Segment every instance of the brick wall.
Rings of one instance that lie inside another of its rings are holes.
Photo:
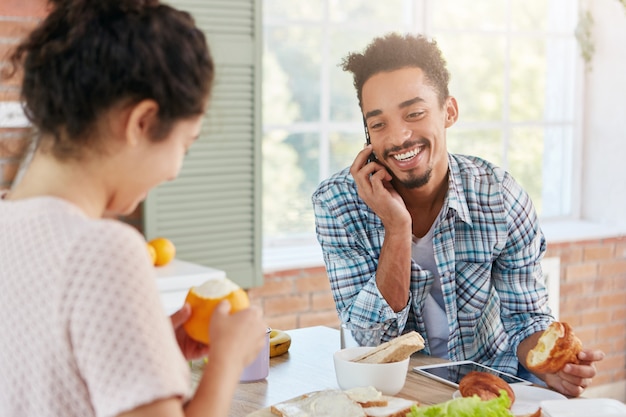
[[[561,261],[560,294],[560,319],[571,324],[584,345],[596,347],[607,353],[605,359],[597,365],[599,375],[594,381],[594,386],[626,380],[626,236],[612,238],[549,244],[547,255],[559,257]]]
[[[37,23],[43,14],[45,7],[42,6],[43,2],[29,1],[22,1],[18,2],[13,0],[2,0],[0,7],[0,71],[8,70],[8,58],[15,46]],[[30,128],[15,128],[0,113],[0,189],[8,188],[16,175],[20,160],[23,154],[27,140],[33,132]],[[20,73],[7,80],[3,76],[0,80],[0,106],[4,103],[14,103],[19,101],[19,88],[21,77]]]
[[[261,307],[270,327],[286,330],[317,325],[325,325],[338,328],[339,322],[331,293],[329,281],[324,267],[288,270],[265,274],[263,286],[248,290],[252,303]]]

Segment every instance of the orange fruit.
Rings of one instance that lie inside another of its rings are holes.
[[[156,259],[154,262],[154,266],[162,266],[167,264],[174,259],[176,253],[176,249],[174,244],[168,239],[163,237],[159,237],[149,241],[148,244],[154,248],[156,252]]]
[[[185,322],[183,326],[188,335],[193,339],[208,345],[210,343],[209,332],[209,325],[213,311],[218,304],[223,300],[229,300],[231,307],[230,314],[250,307],[250,302],[247,293],[235,283],[227,278],[209,280],[197,287],[192,287],[189,291],[185,301],[190,304],[192,311],[190,318]]]
[[[153,265],[156,263],[157,258],[157,254],[156,250],[153,245],[147,244],[146,245],[151,260]]]

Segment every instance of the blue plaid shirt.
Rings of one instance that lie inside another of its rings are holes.
[[[473,360],[513,374],[518,372],[517,349],[520,342],[533,333],[544,330],[554,319],[551,315],[540,265],[546,246],[533,205],[528,195],[507,172],[479,158],[449,154],[449,187],[433,236],[434,253],[441,284],[449,330],[448,351],[450,360]],[[317,237],[321,245],[336,307],[342,321],[384,323],[384,341],[414,329],[428,339],[421,313],[434,276],[412,261],[410,290],[408,303],[402,311],[394,312],[379,291],[376,282],[376,271],[385,232],[382,222],[357,194],[357,187],[347,168],[321,183],[312,198],[315,212]],[[427,344],[424,353],[431,353]]]

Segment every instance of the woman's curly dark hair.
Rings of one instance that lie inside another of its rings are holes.
[[[151,98],[159,105],[158,122],[151,132],[153,140],[163,139],[170,131],[174,121],[204,113],[214,77],[214,65],[204,35],[197,27],[189,14],[153,0],[51,0],[52,11],[17,49],[12,56],[13,74],[23,64],[24,74],[21,93],[26,115],[42,136],[52,137],[51,151],[58,158],[77,157],[85,146],[95,146],[91,133],[99,116],[117,104],[132,103]]]
[[[366,48],[363,53],[351,53],[342,60],[342,70],[352,72],[360,106],[362,106],[362,89],[365,82],[374,75],[381,72],[386,72],[408,67],[417,67],[423,70],[427,80],[438,91],[439,103],[442,107],[449,95],[448,86],[450,75],[446,67],[446,63],[435,40],[429,40],[422,35],[418,35],[390,33],[382,37],[375,38]]]

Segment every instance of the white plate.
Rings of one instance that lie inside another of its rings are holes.
[[[591,416],[596,417],[621,417],[626,416],[626,405],[614,399],[575,399],[571,400],[549,400],[541,402],[542,411],[546,417],[587,417]]]
[[[541,401],[548,400],[566,400],[565,396],[555,391],[539,387],[524,385],[512,384],[511,387],[516,397],[515,401],[510,411],[515,415],[521,415],[535,412],[540,406]],[[453,398],[456,398],[460,396],[460,392],[458,390],[453,393]]]

